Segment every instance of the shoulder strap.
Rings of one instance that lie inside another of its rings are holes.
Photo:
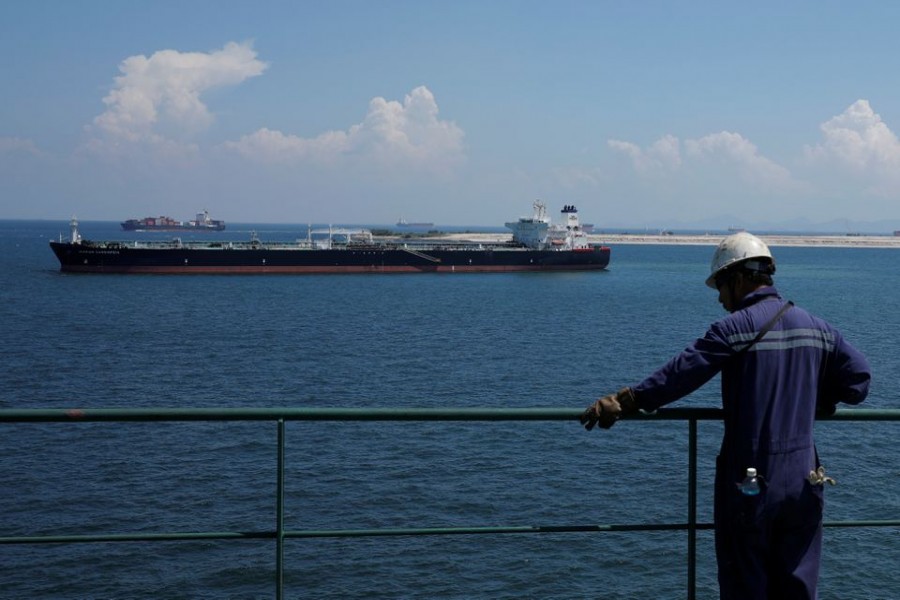
[[[781,318],[794,304],[792,301],[787,301],[777,313],[765,324],[752,341],[738,351],[737,354],[739,354],[747,351],[763,338]]]

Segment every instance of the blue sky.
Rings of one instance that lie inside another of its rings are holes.
[[[392,223],[399,217],[451,225],[497,225],[526,213],[538,197],[552,207],[576,203],[584,219],[601,227],[818,227],[887,230],[900,228],[900,151],[899,2],[662,2],[478,1],[180,2],[8,0],[0,8],[0,218],[83,219],[113,220],[163,214],[185,219],[206,207],[214,218],[246,222]]]

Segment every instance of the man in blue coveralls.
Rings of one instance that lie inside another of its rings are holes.
[[[816,598],[822,538],[823,486],[829,479],[820,465],[812,437],[815,414],[833,414],[837,403],[857,404],[863,401],[869,389],[870,369],[866,359],[828,323],[783,300],[771,283],[776,264],[767,246],[755,236],[741,231],[724,239],[714,253],[707,285],[719,291],[719,301],[730,314],[711,325],[706,334],[637,385],[599,399],[584,412],[580,420],[589,431],[596,424],[609,429],[617,420],[641,410],[652,411],[693,392],[721,371],[724,435],[716,466],[714,512],[716,549],[720,595],[722,599]],[[756,468],[762,488],[756,495],[745,495],[739,485],[749,468]]]

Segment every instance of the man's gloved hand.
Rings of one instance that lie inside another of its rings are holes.
[[[579,419],[581,423],[589,432],[598,423],[604,429],[610,428],[621,417],[634,414],[639,411],[632,389],[625,387],[615,394],[611,394],[600,398],[583,412]]]
[[[826,402],[817,403],[815,414],[816,417],[829,417],[835,414],[837,407],[836,403]]]

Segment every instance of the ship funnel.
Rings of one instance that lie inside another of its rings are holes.
[[[573,205],[565,205],[561,211],[564,221],[563,225],[569,229],[578,229],[580,226],[577,208]]]

